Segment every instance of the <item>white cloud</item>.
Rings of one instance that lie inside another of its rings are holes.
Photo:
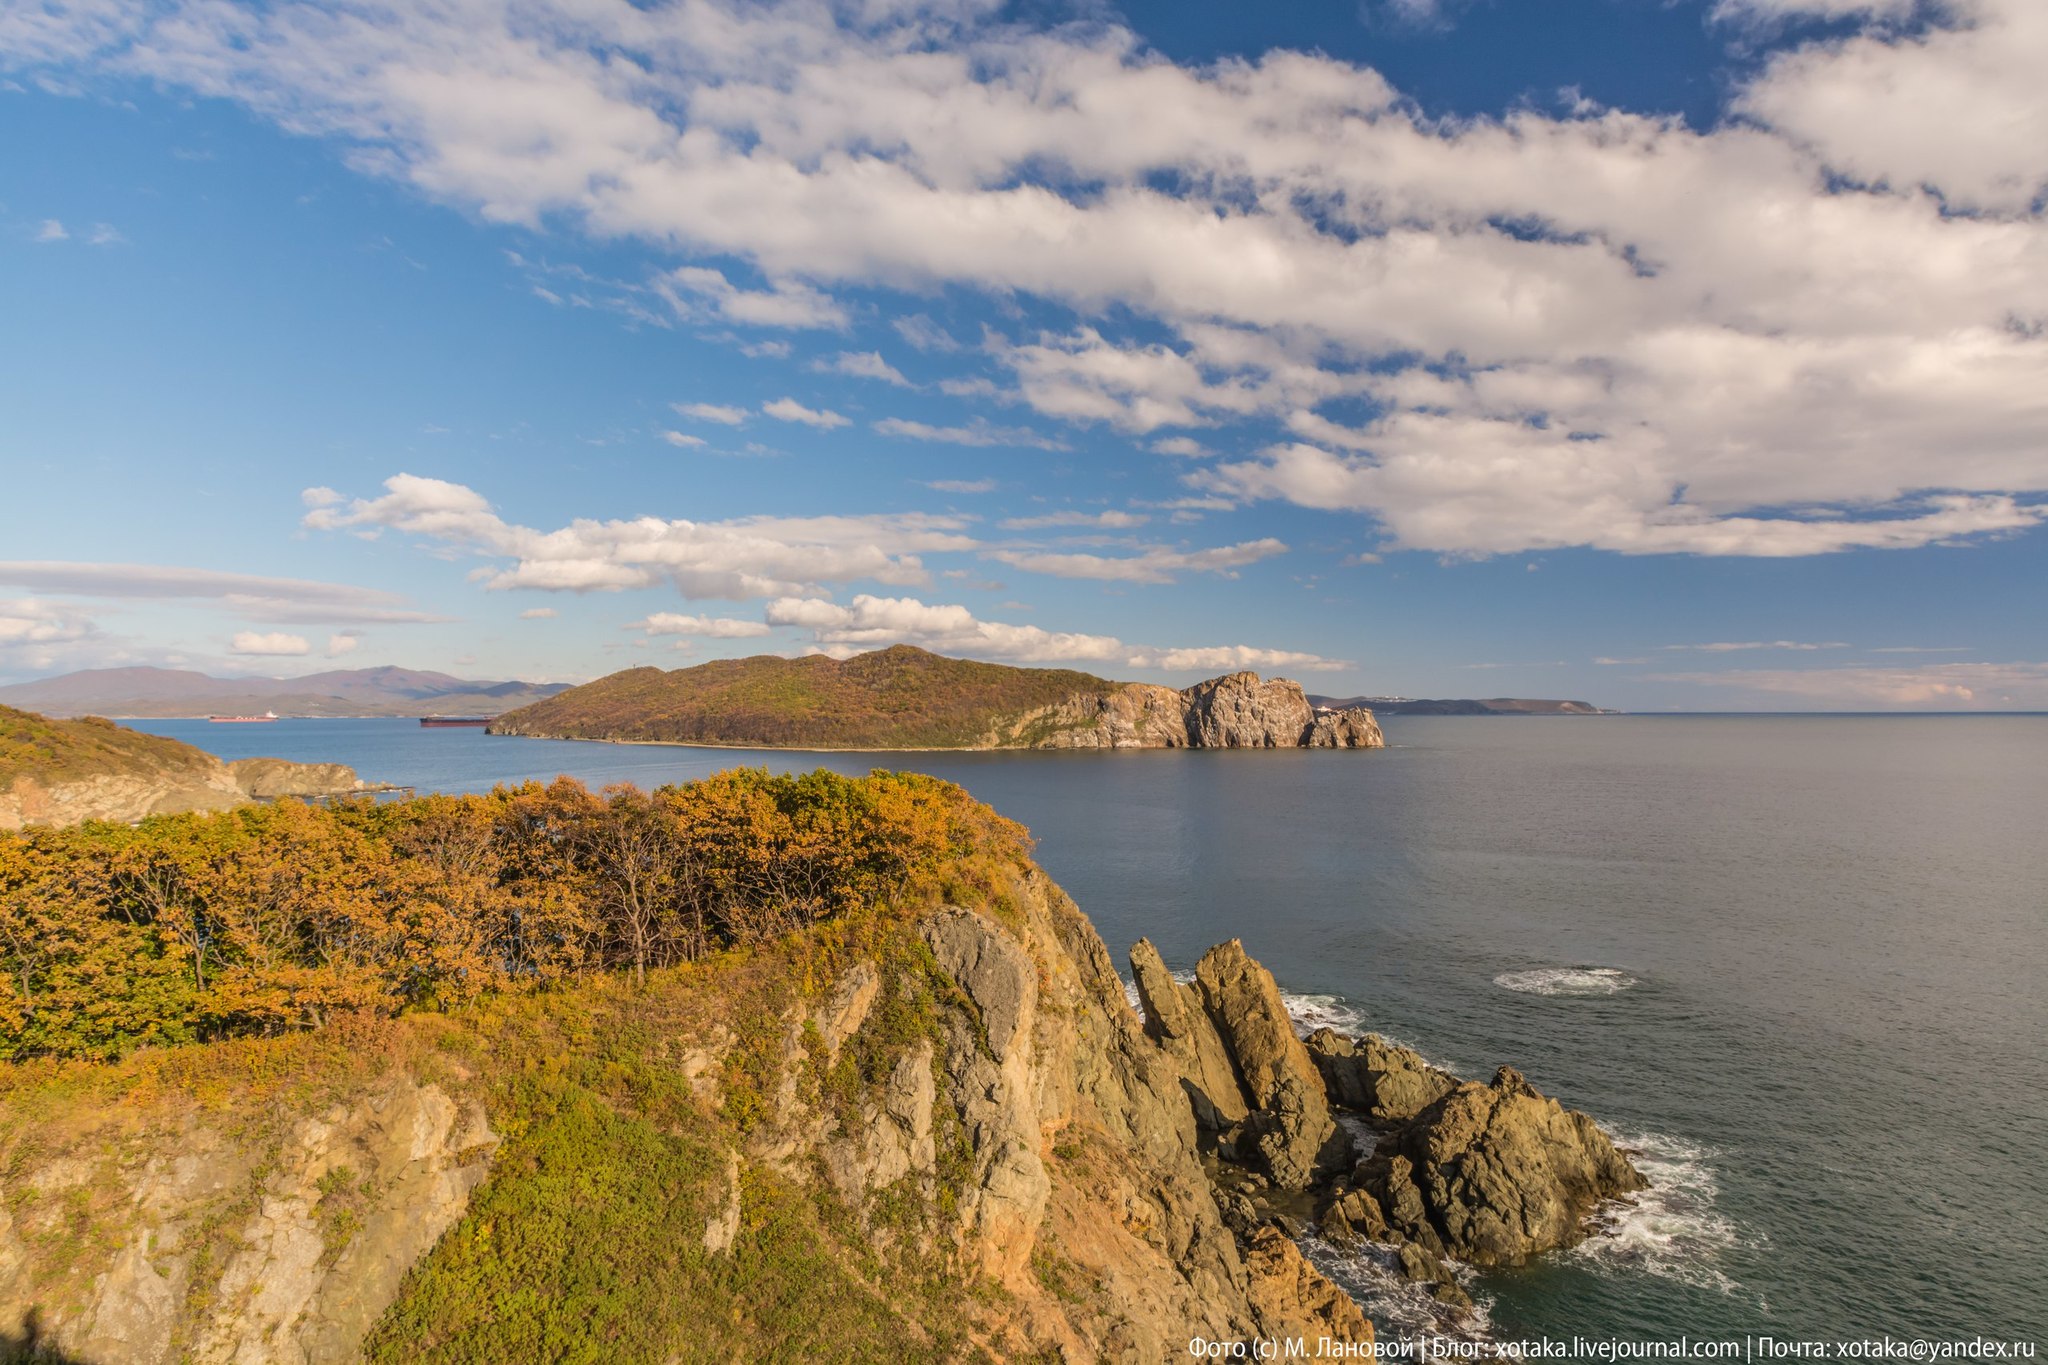
[[[904,340],[920,351],[933,352],[953,352],[961,349],[960,343],[940,325],[924,314],[914,314],[893,318],[892,326]]]
[[[850,425],[850,419],[830,410],[813,410],[787,397],[763,403],[761,411],[766,415],[780,421],[808,425],[821,430],[829,430]]]
[[[959,494],[977,494],[991,492],[998,486],[997,481],[991,478],[974,480],[945,479],[926,481],[922,485],[935,491]]]
[[[667,581],[687,598],[737,600],[800,593],[826,583],[868,580],[903,586],[928,580],[921,553],[979,548],[960,517],[915,513],[867,516],[751,517],[709,523],[646,517],[627,520],[577,520],[549,532],[505,522],[482,495],[463,485],[401,473],[386,480],[384,496],[313,508],[303,524],[321,530],[401,531],[492,562],[473,575],[488,588],[586,592],[645,588]]]
[[[734,406],[720,405],[704,402],[671,404],[672,408],[680,415],[721,425],[736,426],[743,424],[749,415],[746,409]]]
[[[745,290],[733,285],[720,270],[698,267],[681,267],[671,271],[657,283],[657,288],[682,317],[696,317],[707,307],[725,320],[742,324],[792,329],[842,329],[848,322],[845,312],[829,296],[808,285],[792,280],[771,280],[768,290]]]
[[[89,620],[68,610],[32,599],[0,599],[0,648],[69,643],[87,638],[95,630]]]
[[[400,594],[348,585],[172,566],[52,561],[0,561],[0,585],[18,586],[41,592],[116,599],[208,599],[220,601],[248,620],[279,624],[314,624],[439,623],[452,618],[409,608]],[[318,497],[332,491],[316,489],[306,495],[317,511]]]
[[[45,219],[41,223],[35,236],[36,241],[42,243],[50,243],[66,241],[71,236],[62,223],[56,219]]]
[[[830,372],[877,380],[900,387],[913,387],[908,379],[877,352],[842,352],[829,359],[816,362],[812,368],[822,372]]]
[[[770,625],[811,629],[814,650],[838,657],[897,643],[913,643],[937,652],[1022,663],[1110,662],[1130,667],[1176,671],[1280,666],[1321,670],[1343,668],[1350,665],[1309,654],[1234,646],[1164,649],[1128,645],[1116,637],[1045,630],[1041,627],[980,620],[965,606],[928,604],[913,598],[884,598],[862,593],[846,605],[815,598],[783,598],[768,603],[765,616]]]
[[[880,434],[922,441],[973,447],[1012,447],[1063,450],[1068,448],[1064,442],[1043,436],[1028,429],[993,425],[978,417],[963,425],[941,426],[908,419],[886,418],[874,422],[874,429]]]
[[[549,607],[538,607],[522,610],[519,614],[519,619],[526,620],[553,619],[558,615],[556,609]]]
[[[230,643],[230,651],[235,654],[249,656],[299,656],[310,652],[309,642],[302,636],[280,632],[259,633],[246,631],[235,634]]]
[[[1193,458],[1208,456],[1211,452],[1197,440],[1186,436],[1176,436],[1158,439],[1150,443],[1149,448],[1156,453]]]
[[[95,246],[105,246],[122,244],[127,240],[114,226],[104,223],[96,223],[90,233],[88,239],[89,244]]]
[[[1031,529],[1065,527],[1079,527],[1113,529],[1127,529],[1143,525],[1150,519],[1144,515],[1112,510],[1095,513],[1069,511],[1003,520],[1000,524],[1005,529]]]
[[[1468,555],[1587,545],[1628,553],[1796,555],[1969,540],[2037,527],[2048,488],[2048,220],[2033,207],[2048,176],[2048,11],[2038,0],[1952,0],[1901,23],[1901,0],[1723,0],[1724,18],[1830,17],[1858,27],[1782,51],[1732,95],[1733,116],[1700,131],[1675,118],[1598,109],[1435,122],[1374,71],[1309,53],[1182,67],[1110,23],[1034,31],[983,6],[631,5],[389,6],[332,14],[294,1],[250,9],[171,0],[157,6],[40,8],[0,29],[16,63],[63,63],[66,79],[139,76],[347,144],[354,162],[495,221],[558,225],[757,271],[761,289],[692,264],[659,285],[682,314],[781,327],[844,325],[832,288],[1022,296],[1109,321],[990,347],[1038,411],[1131,432],[1284,420],[1302,440],[1204,476],[1231,496],[1286,498],[1380,522],[1390,545]],[[905,425],[893,434],[966,443],[974,429]],[[908,340],[937,346],[944,331],[906,322]]]
[[[771,627],[763,622],[726,618],[717,618],[661,612],[627,624],[624,629],[641,631],[650,637],[675,635],[719,639],[749,638],[769,634]]]
[[[1286,552],[1288,547],[1277,539],[1265,538],[1233,545],[1187,551],[1156,545],[1129,556],[1107,556],[1084,552],[1019,549],[994,549],[986,552],[989,557],[1014,567],[1058,577],[1153,584],[1171,583],[1183,572],[1211,572],[1234,578],[1236,569]]]
[[[694,448],[701,447],[707,444],[703,438],[673,430],[664,430],[661,434],[663,440],[670,445],[680,448]]]
[[[356,651],[360,646],[361,640],[358,635],[351,633],[337,633],[329,636],[325,652],[329,658],[338,657]]]

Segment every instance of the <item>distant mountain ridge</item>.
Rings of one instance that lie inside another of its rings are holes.
[[[1472,699],[1431,699],[1360,697],[1341,699],[1313,696],[1308,699],[1317,706],[1335,709],[1368,708],[1378,714],[1395,715],[1599,715],[1612,713],[1580,700],[1509,698]]]
[[[294,678],[219,678],[195,671],[140,666],[87,670],[0,688],[0,703],[56,716],[104,715],[144,718],[171,718],[274,710],[281,715],[331,718],[451,714],[492,716],[566,691],[570,684],[465,679],[437,671],[384,667],[325,671]]]
[[[1149,684],[1111,681],[1074,670],[1019,667],[946,657],[901,644],[848,658],[760,656],[716,661],[672,671],[649,667],[624,670],[499,717],[489,729],[497,735],[771,748],[892,750],[1030,748],[1374,748],[1385,742],[1369,710],[1316,710],[1293,681],[1237,672],[1180,690]]]

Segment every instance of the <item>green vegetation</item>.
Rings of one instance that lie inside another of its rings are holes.
[[[502,1143],[463,1216],[415,1266],[364,1346],[372,1361],[976,1361],[1003,1294],[956,1264],[945,1220],[968,1170],[965,1126],[941,1104],[937,1178],[894,1186],[853,1207],[820,1172],[740,1163],[740,1233],[726,1253],[707,1250],[703,1231],[731,1205],[731,1156],[790,1099],[858,1131],[901,1059],[929,1040],[939,1067],[949,1014],[964,1003],[916,932],[916,915],[942,901],[995,902],[1026,861],[1026,835],[949,784],[911,775],[784,777],[744,770],[683,787],[593,794],[567,780],[468,797],[317,808],[291,804],[0,838],[0,1045],[20,1060],[0,1064],[0,1185],[53,1309],[75,1312],[95,1282],[77,1268],[106,1264],[142,1218],[117,1172],[174,1156],[198,1126],[227,1138],[252,1163],[182,1234],[193,1251],[179,1349],[208,1317],[262,1188],[311,1115],[350,1110],[399,1075],[481,1103]],[[383,1187],[346,1164],[315,1181],[313,1211],[329,1266],[372,1230]],[[880,969],[881,993],[861,1030],[831,1058],[815,1028],[791,1035],[857,962]],[[28,1176],[58,1161],[93,1177],[46,1193]],[[724,1058],[707,1076],[691,1047],[716,1036]]]
[[[950,784],[914,775],[781,777],[747,769],[650,793],[623,786],[596,795],[567,778],[474,796],[314,807],[294,802],[152,819],[135,828],[98,824],[0,837],[0,1058],[119,1055],[133,1047],[315,1028],[342,1014],[448,1009],[493,992],[537,990],[617,969],[643,982],[650,971],[873,907],[931,896],[971,853],[1023,850],[1025,834]]]
[[[206,770],[217,761],[202,751],[182,742],[126,729],[100,717],[58,720],[0,705],[0,790],[25,777],[47,784],[105,775],[123,775]]]
[[[1072,670],[1019,668],[944,657],[902,644],[840,661],[820,655],[794,659],[771,656],[719,661],[668,672],[649,667],[622,671],[499,717],[493,734],[773,747],[840,748],[950,748],[970,745],[1023,713],[1080,695],[1110,695],[1124,685]],[[1030,739],[1046,739],[1051,730],[1042,726]]]

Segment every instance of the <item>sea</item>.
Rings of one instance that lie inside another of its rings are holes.
[[[1385,751],[807,754],[513,739],[394,720],[305,720],[230,727],[199,721],[130,721],[232,758],[263,754],[352,764],[364,777],[452,793],[563,773],[592,784],[678,782],[742,764],[778,770],[908,768],[952,780],[1032,829],[1041,864],[1081,903],[1117,955],[1143,935],[1178,969],[1233,936],[1276,974],[1300,1023],[1382,1032],[1471,1079],[1507,1064],[1612,1131],[1655,1183],[1634,1205],[1609,1209],[1605,1234],[1526,1268],[1471,1277],[1494,1339],[1893,1341],[2048,1343],[2048,716],[1804,716],[1387,717]],[[1356,1290],[1384,1328],[1418,1330],[1419,1317],[1369,1264],[1311,1244],[1315,1257]]]

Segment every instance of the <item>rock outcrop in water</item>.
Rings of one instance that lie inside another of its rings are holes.
[[[1365,709],[1319,710],[1311,705],[1299,684],[1285,679],[1262,680],[1256,673],[1240,671],[1179,690],[1148,684],[1125,684],[1113,692],[1088,692],[1004,720],[991,730],[980,747],[1100,748],[1380,748],[1386,743],[1372,712]]]
[[[1591,1118],[1535,1091],[1520,1074],[1504,1066],[1491,1084],[1463,1083],[1412,1051],[1371,1034],[1358,1040],[1320,1028],[1305,1043],[1297,1038],[1271,975],[1234,941],[1213,948],[1198,963],[1192,984],[1177,982],[1149,941],[1132,949],[1131,965],[1149,1036],[1177,1073],[1197,1124],[1231,1175],[1225,1211],[1241,1229],[1288,1219],[1304,1194],[1317,1210],[1321,1233],[1337,1246],[1378,1243],[1401,1275],[1428,1285],[1451,1310],[1471,1307],[1448,1262],[1484,1267],[1513,1265],[1584,1240],[1595,1207],[1648,1184]],[[1350,1111],[1376,1139],[1355,1165],[1353,1143],[1334,1112]]]

